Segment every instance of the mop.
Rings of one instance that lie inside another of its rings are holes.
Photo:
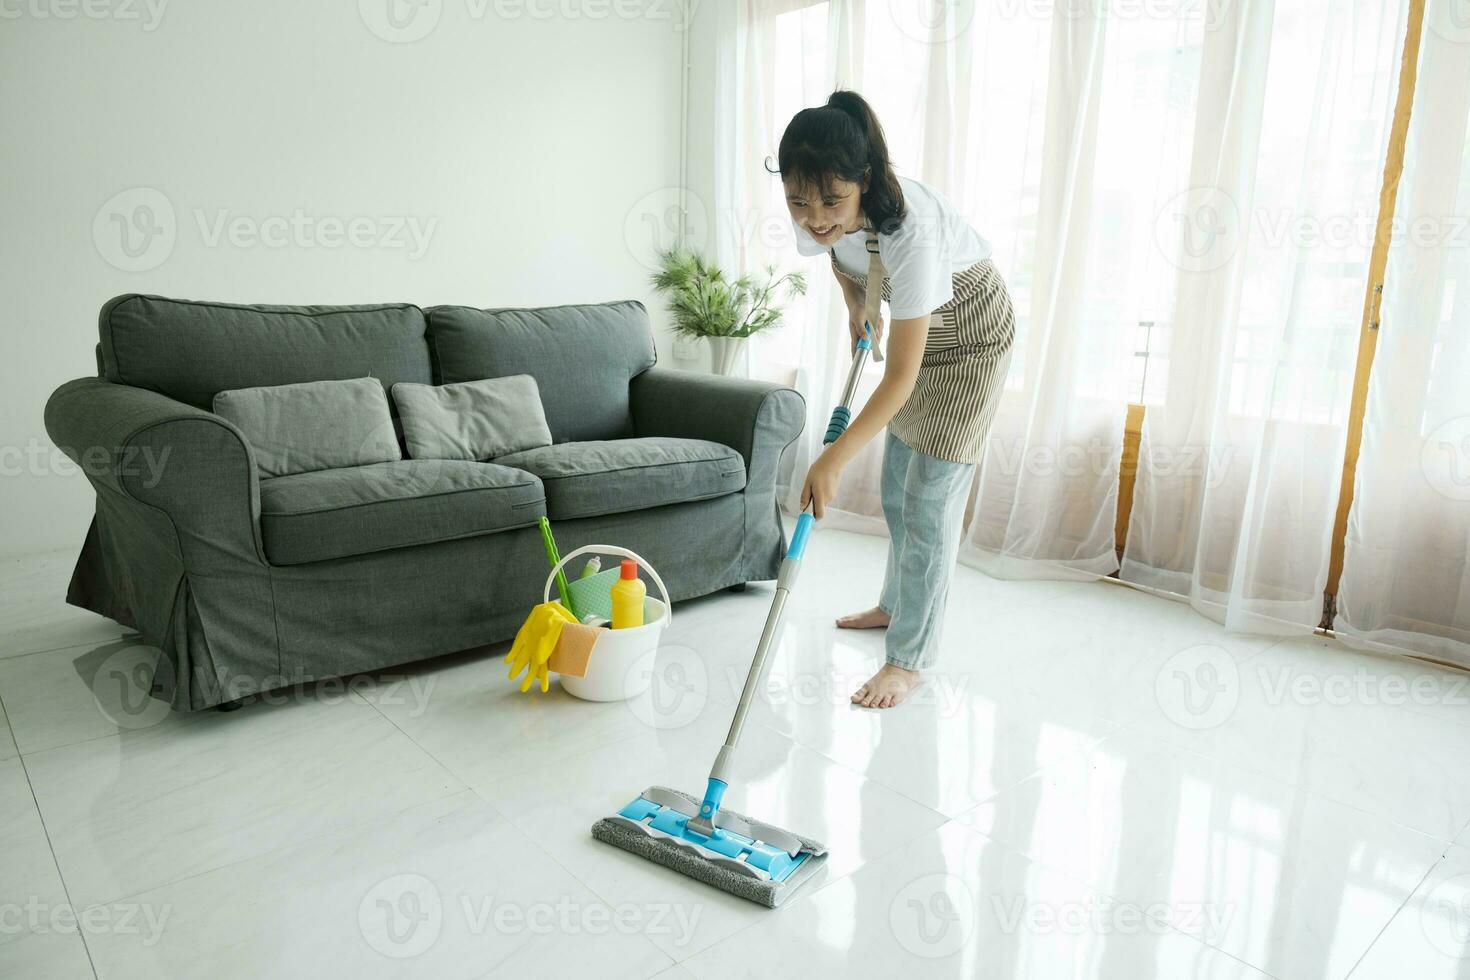
[[[785,604],[794,585],[815,517],[803,511],[798,520],[778,575],[775,594],[728,733],[711,769],[703,799],[661,786],[649,787],[616,814],[599,820],[592,828],[593,837],[732,894],[775,909],[814,875],[826,861],[827,849],[817,841],[753,819],[721,805],[730,780],[732,760],[756,689],[763,679],[767,658],[779,631]],[[858,341],[839,407],[834,410],[823,443],[833,443],[847,428],[857,385],[872,347],[872,329],[865,323],[865,336]]]

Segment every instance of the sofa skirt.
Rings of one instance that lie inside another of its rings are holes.
[[[172,525],[161,512],[141,510],[103,492],[68,589],[67,602],[103,615],[142,634],[144,640],[162,650],[152,687],[153,695],[186,712],[293,685],[378,670],[510,639],[541,595],[550,568],[536,526],[301,565],[277,566],[242,560],[230,575],[197,574],[185,569]],[[614,544],[640,553],[658,570],[675,602],[741,583],[775,578],[786,546],[778,515],[771,513],[772,526],[748,530],[745,493],[645,510],[557,522],[553,528],[562,554],[587,544]]]

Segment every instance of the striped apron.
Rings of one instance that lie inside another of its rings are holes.
[[[964,463],[980,463],[986,437],[997,408],[1008,370],[1016,320],[1004,279],[989,257],[953,275],[953,298],[932,312],[922,360],[913,392],[887,426],[907,446],[937,458]],[[835,272],[867,290],[871,278],[881,279],[881,299],[891,300],[891,281],[886,276],[879,257],[876,231],[866,235],[870,262],[868,275],[854,275],[839,268],[834,252],[829,252]],[[876,305],[874,296],[868,293],[869,309]]]

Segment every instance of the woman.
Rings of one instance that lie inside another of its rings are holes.
[[[801,255],[828,253],[848,306],[850,334],[854,345],[862,331],[869,269],[886,274],[879,288],[891,311],[883,379],[843,435],[825,449],[808,471],[800,499],[819,519],[836,492],[843,467],[886,427],[881,500],[890,538],[884,584],[877,607],[837,619],[840,629],[886,628],[886,664],[851,696],[852,703],[882,709],[902,703],[918,685],[923,669],[933,666],[968,493],[1004,382],[1014,333],[1014,313],[1004,281],[990,259],[991,247],[937,190],[893,173],[881,125],[865,100],[855,92],[838,90],[822,106],[802,110],[789,122],[779,145],[778,164]],[[875,250],[882,265],[870,264]],[[881,338],[882,321],[872,325]]]

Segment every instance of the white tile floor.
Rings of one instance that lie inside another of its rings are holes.
[[[343,686],[285,693],[232,714],[171,715],[139,694],[152,652],[115,625],[61,603],[71,555],[0,564],[0,977],[527,976],[938,976],[1004,978],[1448,978],[1470,976],[1470,686],[1463,675],[1410,661],[1355,654],[1326,639],[1229,635],[1183,606],[1108,583],[1002,583],[961,567],[953,587],[941,666],[915,703],[886,714],[851,708],[845,696],[881,660],[882,634],[836,632],[831,617],[868,604],[881,578],[883,540],[829,530],[814,541],[763,696],[752,711],[730,805],[828,842],[830,863],[787,908],[771,913],[592,841],[588,827],[651,783],[699,790],[725,728],[772,593],[769,583],[677,606],[651,695],[623,705],[519,695],[506,682],[498,648],[461,654]]]

